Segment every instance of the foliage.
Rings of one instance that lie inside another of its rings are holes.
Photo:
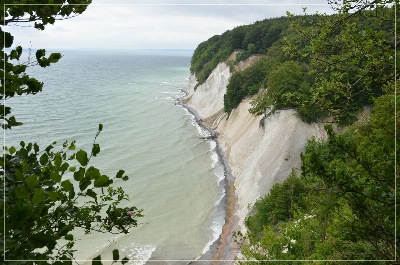
[[[2,52],[1,61],[1,65],[6,66],[0,70],[1,78],[0,98],[2,101],[0,104],[0,114],[1,124],[4,129],[10,129],[11,127],[21,125],[11,113],[11,108],[3,105],[3,99],[7,99],[11,97],[39,93],[42,89],[43,83],[34,78],[31,78],[26,72],[27,67],[38,65],[42,67],[48,67],[51,63],[55,63],[62,58],[61,53],[53,53],[46,57],[46,51],[42,49],[37,50],[34,58],[29,57],[27,62],[20,62],[23,49],[20,45],[7,52]],[[84,12],[91,0],[69,1],[61,0],[57,0],[52,2],[54,5],[43,6],[31,1],[19,1],[17,5],[10,4],[5,5],[1,5],[0,15],[1,21],[4,21],[4,26],[20,25],[22,23],[27,23],[28,25],[40,30],[44,30],[44,27],[49,24],[54,24],[55,21],[78,15]],[[14,37],[8,32],[3,31],[3,27],[1,27],[0,32],[4,38],[4,42],[1,46],[1,49],[12,47]]]
[[[51,144],[43,150],[36,144],[21,142],[19,150],[14,147],[7,148],[2,160],[2,167],[6,169],[5,173],[6,183],[2,188],[6,195],[1,207],[6,219],[2,221],[6,238],[5,260],[51,260],[55,250],[54,260],[71,260],[73,256],[74,235],[71,233],[74,229],[81,228],[87,233],[94,231],[114,233],[118,231],[128,234],[129,228],[137,226],[137,217],[141,217],[141,211],[134,207],[118,207],[121,202],[129,199],[121,188],[114,188],[110,185],[117,179],[128,180],[122,169],[112,178],[102,174],[98,169],[90,165],[91,158],[99,154],[100,148],[97,143],[93,143],[92,150],[90,154],[83,150],[74,152],[76,146],[74,142],[70,143],[65,142],[60,150],[55,151],[56,143]],[[67,244],[61,245],[60,239],[66,240]],[[97,135],[102,131],[100,126]],[[130,213],[134,213],[131,217]]]
[[[226,94],[224,96],[224,108],[225,112],[230,113],[233,109],[237,107],[242,100],[247,96],[257,93],[265,77],[268,66],[268,62],[264,59],[259,59],[256,63],[244,70],[234,73],[231,77],[228,85]]]
[[[398,203],[395,199],[395,167],[399,168],[395,160],[395,153],[399,153],[400,149],[395,144],[395,113],[398,119],[399,115],[395,108],[395,97],[392,93],[393,83],[385,88],[386,94],[376,99],[370,120],[353,125],[345,132],[341,134],[334,133],[330,125],[326,127],[329,136],[326,141],[320,142],[314,139],[310,140],[302,157],[302,176],[296,179],[293,175],[286,181],[273,187],[268,195],[255,204],[255,214],[247,219],[246,224],[249,230],[248,243],[244,244],[245,256],[249,259],[273,259],[294,260],[298,259],[313,260],[392,260],[396,258],[395,246],[397,242],[395,235],[396,224],[395,208]],[[296,183],[299,193],[290,197],[296,207],[294,212],[287,214],[290,191],[287,183]]]
[[[311,75],[307,71],[306,66],[294,61],[286,61],[277,66],[268,74],[266,82],[267,84],[265,93],[263,95],[263,106],[273,106],[272,112],[273,110],[291,107],[292,108],[298,108],[300,114],[302,106],[303,99],[310,96],[310,88],[313,80]],[[254,102],[252,102],[253,107],[248,111],[255,114],[261,114],[265,109],[259,106],[255,106]]]
[[[275,109],[290,107],[296,108],[301,118],[309,122],[322,117],[331,116],[332,120],[341,124],[349,124],[355,121],[357,112],[366,105],[371,105],[374,97],[382,95],[382,86],[394,78],[394,59],[395,53],[394,28],[395,6],[387,7],[382,5],[373,5],[376,9],[368,10],[367,6],[352,13],[345,12],[345,6],[338,14],[329,16],[321,15],[305,16],[301,18],[293,16],[291,26],[294,31],[289,31],[282,39],[284,43],[282,49],[290,56],[290,60],[296,61],[306,66],[307,76],[311,77],[312,83],[307,90],[297,93],[288,93],[277,94],[276,100],[271,100],[271,96],[267,94],[254,100],[251,112],[257,114],[263,113],[266,108],[273,104]]]
[[[133,206],[121,207],[121,203],[129,199],[122,189],[113,186],[114,182],[129,180],[120,169],[114,177],[106,176],[90,164],[91,159],[100,153],[100,145],[95,142],[103,126],[100,124],[90,153],[83,150],[75,151],[75,142],[65,142],[59,150],[55,142],[43,149],[35,143],[26,143],[21,138],[20,147],[4,147],[4,153],[1,162],[1,180],[0,188],[3,194],[1,208],[5,218],[1,220],[2,248],[3,260],[17,264],[33,263],[34,259],[38,263],[73,264],[75,239],[73,233],[76,228],[88,233],[95,231],[106,233],[128,233],[130,228],[137,226],[137,218],[141,217],[142,211]],[[4,130],[21,125],[11,113],[11,108],[2,104],[8,99],[23,95],[36,94],[42,90],[44,84],[37,79],[27,75],[26,68],[33,66],[47,67],[63,58],[60,53],[53,53],[47,56],[44,49],[37,50],[33,59],[30,50],[27,62],[22,62],[21,57],[24,49],[20,46],[12,48],[14,36],[0,28],[3,38],[1,62],[1,76],[0,96],[2,100],[0,108],[1,123]],[[2,5],[0,15],[5,25],[18,25],[24,23],[42,31],[47,24],[52,24],[57,20],[65,19],[81,14],[86,8],[90,0],[75,1],[55,0],[52,5],[37,5],[39,1],[19,1],[19,5]],[[116,249],[112,254],[115,261],[119,260],[119,253]],[[97,257],[93,262],[101,265],[101,258]],[[128,260],[124,258],[120,261],[125,264]]]
[[[298,207],[304,207],[304,202],[301,201],[300,194],[304,192],[304,185],[299,178],[298,179],[293,171],[291,176],[284,181],[273,186],[270,191],[269,195],[259,199],[254,206],[256,213],[248,217],[245,222],[246,226],[252,229],[252,235],[255,239],[259,239],[263,232],[263,224],[267,223],[267,224],[274,228],[280,222],[293,218],[296,214]]]
[[[383,265],[399,258],[395,248],[398,243],[395,232],[398,227],[396,220],[398,216],[395,209],[398,204],[395,194],[396,171],[399,167],[395,157],[400,153],[394,139],[398,137],[398,127],[395,122],[399,116],[395,103],[399,97],[394,93],[395,81],[394,65],[395,47],[393,18],[396,11],[394,1],[347,1],[343,4],[333,3],[339,12],[332,16],[321,15],[294,19],[292,25],[295,30],[284,37],[285,44],[281,47],[290,55],[289,59],[280,60],[267,76],[267,89],[254,100],[251,112],[260,114],[270,107],[277,109],[287,107],[295,108],[303,119],[311,121],[327,115],[340,124],[353,122],[357,111],[367,104],[372,107],[371,119],[351,125],[341,134],[334,132],[331,126],[325,126],[329,137],[325,141],[309,140],[302,158],[302,174],[296,181],[301,189],[293,204],[298,205],[292,214],[277,214],[287,209],[288,189],[282,189],[287,183],[278,184],[271,189],[270,193],[255,204],[252,215],[246,221],[249,233],[242,238],[242,252],[247,260],[287,260],[288,265],[293,260],[349,260],[358,261],[379,260]],[[300,88],[305,79],[307,86]],[[308,24],[310,17],[315,23]]]
[[[254,54],[264,54],[279,38],[282,31],[289,26],[289,19],[283,17],[279,18],[267,19],[262,21],[258,21],[251,25],[240,26],[226,32],[221,35],[216,35],[198,45],[192,57],[190,71],[195,74],[198,81],[198,85],[204,83],[218,63],[226,60],[232,52],[236,50],[240,52],[237,58],[236,62],[247,58]]]
[[[225,61],[234,50],[238,51],[235,63],[243,60],[254,54],[265,54],[270,66],[266,76],[261,94],[252,101],[251,113],[258,115],[265,113],[267,109],[276,110],[288,108],[294,108],[305,122],[312,122],[327,117],[341,125],[350,124],[356,120],[356,115],[364,106],[372,104],[373,98],[383,94],[382,86],[394,78],[395,50],[396,45],[394,20],[396,9],[392,1],[346,1],[343,5],[331,1],[332,6],[339,12],[331,16],[320,14],[297,16],[289,15],[285,17],[263,20],[250,25],[241,26],[211,38],[198,46],[192,58],[191,72],[196,74],[199,86],[204,82],[219,62]],[[238,72],[236,77],[232,77],[234,93],[227,93],[225,103],[225,111],[229,112],[238,105],[245,96],[249,95],[246,90],[237,86],[241,79]],[[293,75],[293,80],[289,85],[290,75]],[[289,76],[284,76],[286,70]]]

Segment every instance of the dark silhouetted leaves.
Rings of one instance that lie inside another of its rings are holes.
[[[119,252],[116,248],[112,253],[113,253],[113,261],[115,262],[119,260]]]
[[[92,153],[94,157],[98,154],[100,153],[100,145],[98,144],[93,144],[92,151]]]

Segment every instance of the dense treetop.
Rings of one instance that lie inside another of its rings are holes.
[[[237,72],[232,75],[225,99],[225,111],[229,113],[232,109],[236,108],[243,98],[260,91],[260,95],[252,102],[251,113],[258,115],[265,113],[267,109],[274,111],[285,108],[295,108],[302,119],[309,122],[330,116],[333,121],[343,124],[348,124],[354,121],[357,112],[367,105],[371,105],[374,97],[382,95],[382,86],[394,78],[394,49],[396,44],[394,38],[394,18],[395,6],[384,5],[379,1],[374,1],[375,4],[366,4],[355,10],[361,3],[345,7],[353,13],[346,14],[343,7],[337,14],[331,16],[320,14],[297,16],[289,15],[285,17],[263,20],[250,25],[237,27],[220,35],[214,36],[198,46],[192,58],[191,71],[195,74],[199,84],[203,83],[218,63],[225,61],[234,50],[240,51],[235,62],[227,62],[231,65],[252,55],[256,54],[265,56],[266,62],[262,64],[262,79],[257,72],[253,83],[243,82],[241,75],[254,75],[248,72],[244,73]],[[251,71],[261,71],[256,66]]]

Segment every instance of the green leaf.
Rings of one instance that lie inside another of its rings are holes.
[[[45,56],[46,51],[44,50],[46,49],[40,49],[36,51],[36,58],[39,59],[44,56]]]
[[[86,179],[82,179],[84,180],[80,181],[79,186],[80,190],[83,191],[91,184],[91,180]]]
[[[113,261],[115,262],[119,260],[119,250],[118,249],[114,249],[112,253],[113,253]]]
[[[21,199],[29,197],[30,193],[30,191],[23,185],[18,185],[15,190],[15,194],[17,198]]]
[[[74,240],[74,236],[72,234],[68,234],[64,236],[65,240],[72,241]]]
[[[64,162],[60,168],[61,172],[63,173],[69,168],[69,164],[65,162]]]
[[[17,46],[16,49],[16,50],[18,54],[18,59],[19,59],[22,53],[22,47],[21,46]]]
[[[54,165],[56,168],[60,168],[62,162],[62,158],[60,154],[61,153],[56,153],[54,160]]]
[[[50,173],[50,177],[55,183],[59,183],[60,182],[62,178],[61,175],[58,174],[58,172],[52,171]]]
[[[59,53],[52,53],[49,57],[49,61],[52,63],[56,63],[61,59],[62,55]]]
[[[105,175],[103,175],[101,176],[96,179],[95,178],[94,185],[96,187],[102,187],[106,186],[106,185],[109,181],[109,177]]]
[[[30,93],[35,94],[41,91],[42,91],[43,85],[43,83],[33,78],[29,78],[26,82],[27,87],[28,85],[28,89],[27,93]]]
[[[103,124],[99,124],[98,131],[102,131],[103,127]]]
[[[11,108],[9,107],[4,106],[0,104],[2,107],[1,109],[0,107],[0,116],[6,116],[10,114],[11,112]]]
[[[34,147],[35,154],[36,153],[40,152],[39,151],[39,147],[35,142]]]
[[[75,142],[76,141],[73,141],[69,144],[71,145],[67,148],[70,150],[75,150],[76,147]]]
[[[87,153],[83,150],[81,150],[76,153],[76,158],[78,161],[83,167],[86,166],[89,160],[88,161]]]
[[[74,189],[73,189],[69,191],[69,199],[70,199],[74,198],[76,194]]]
[[[44,30],[45,29],[43,23],[39,23],[35,22],[34,27],[35,28],[40,30]]]
[[[30,170],[30,168],[27,162],[26,161],[22,161],[21,165],[22,173],[24,174],[28,174],[28,173]],[[23,150],[25,149],[21,149],[21,151]]]
[[[4,39],[5,41],[4,45],[6,49],[7,48],[11,47],[13,42],[14,38],[9,32],[3,32],[4,34]]]
[[[129,260],[126,256],[125,258],[123,258],[121,262],[123,264],[127,264],[125,263],[129,262]]]
[[[15,178],[20,181],[24,180],[23,179],[23,173],[18,169],[16,169],[14,175],[15,173]]]
[[[69,225],[61,224],[62,225],[59,230],[58,233],[60,236],[64,236],[65,235],[69,232],[73,230],[73,227]]]
[[[86,194],[96,200],[94,201],[97,201],[97,195],[92,189],[88,189],[86,192]]]
[[[80,167],[78,171],[74,172],[74,179],[77,181],[82,181],[84,176],[85,176],[85,169],[82,167]]]
[[[38,177],[34,175],[31,175],[26,178],[26,181],[28,188],[32,190],[37,187],[39,183],[38,178]]]
[[[32,148],[33,144],[31,143],[29,143],[26,148],[26,151],[29,152],[33,149]]]
[[[122,178],[124,173],[126,172],[123,170],[119,170],[117,174],[116,173],[116,178]]]
[[[95,143],[94,145],[93,143],[92,152],[92,153],[94,157],[99,153],[100,153],[100,145]]]
[[[60,194],[59,192],[49,191],[48,194],[50,200],[52,201],[56,201],[60,198]]]
[[[92,265],[102,265],[101,258],[100,254],[99,256],[95,257],[92,261]]]
[[[15,117],[13,116],[11,116],[11,117],[7,119],[8,118],[4,119],[7,121],[7,124],[3,124],[3,126],[1,127],[6,128],[10,128],[14,126],[19,126],[23,124],[24,123],[18,122],[17,122]]]
[[[55,18],[53,17],[49,17],[48,19],[48,23],[53,24],[54,24],[55,20]]]
[[[64,191],[73,191],[74,189],[74,187],[70,180],[66,180],[62,182],[61,185]]]
[[[125,176],[121,179],[124,181],[130,180],[129,179],[129,177],[127,176]]]
[[[48,157],[47,153],[44,153],[40,158],[40,164],[43,166],[48,163]]]
[[[90,180],[96,179],[100,177],[101,176],[100,172],[96,167],[95,169],[92,165],[91,168],[90,166],[86,172],[85,177],[86,178]]]
[[[39,189],[35,189],[33,195],[32,202],[35,204],[39,204],[44,201],[46,197],[46,193],[45,192],[42,188],[37,188]]]
[[[12,50],[10,54],[10,59],[13,60],[18,58],[18,56],[17,51],[13,50]]]
[[[12,154],[14,154],[16,152],[16,148],[13,146],[12,145],[9,149],[9,153]]]

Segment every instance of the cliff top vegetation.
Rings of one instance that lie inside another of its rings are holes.
[[[371,106],[374,98],[383,95],[382,87],[394,79],[395,48],[397,44],[394,39],[395,33],[394,15],[395,10],[394,1],[367,1],[363,7],[361,1],[352,1],[359,9],[350,9],[346,12],[338,6],[332,5],[338,12],[333,15],[318,14],[298,16],[289,15],[285,17],[262,20],[250,25],[239,26],[220,35],[214,36],[197,47],[192,58],[191,70],[196,76],[199,85],[205,81],[217,64],[227,60],[232,51],[239,51],[236,61],[227,63],[234,64],[255,54],[265,55],[265,61],[246,71],[233,73],[225,97],[225,111],[229,113],[247,96],[260,92],[260,95],[253,100],[250,112],[256,115],[285,108],[295,108],[302,119],[308,122],[316,121],[323,118],[330,117],[332,121],[341,124],[349,124],[355,121],[358,112],[365,106]]]

